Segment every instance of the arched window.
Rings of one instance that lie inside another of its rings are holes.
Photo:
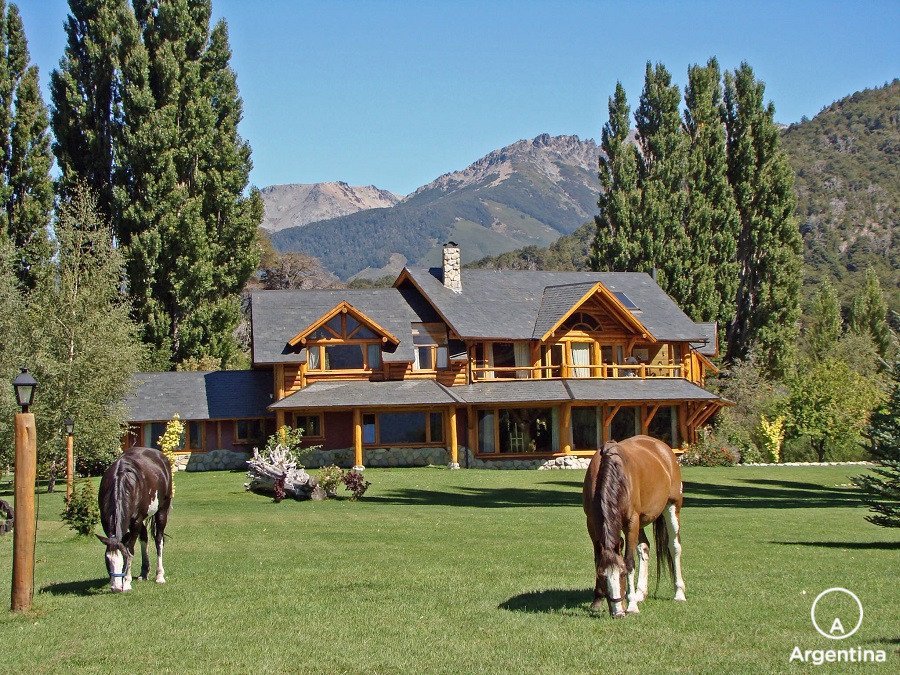
[[[564,323],[563,328],[567,330],[577,330],[587,332],[598,332],[603,330],[599,321],[593,316],[585,312],[576,312]]]

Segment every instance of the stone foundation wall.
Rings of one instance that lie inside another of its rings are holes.
[[[484,460],[476,458],[467,448],[460,447],[461,467],[488,469],[535,469],[540,470],[563,469],[577,469],[584,470],[589,466],[590,458],[574,456],[559,457],[548,459],[544,458],[526,459],[494,459]]]
[[[218,449],[206,452],[184,453],[176,454],[175,471],[201,471],[245,469],[247,460],[252,456],[248,453],[222,449]]]

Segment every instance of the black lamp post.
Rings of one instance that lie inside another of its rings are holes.
[[[13,386],[17,403],[22,409],[22,413],[28,413],[34,397],[34,394],[38,384],[34,377],[30,374],[27,368],[22,368],[20,374],[16,376],[13,382]]]
[[[66,418],[64,421],[64,426],[67,436],[73,436],[75,423],[72,418]]]

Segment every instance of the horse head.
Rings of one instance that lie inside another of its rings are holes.
[[[105,561],[110,580],[110,587],[113,592],[131,591],[130,569],[133,556],[119,538],[96,535],[99,540],[106,545]]]

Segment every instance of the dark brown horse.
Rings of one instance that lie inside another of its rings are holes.
[[[131,565],[134,555],[134,545],[139,536],[141,541],[142,557],[140,579],[146,580],[149,572],[148,545],[148,526],[152,520],[157,556],[156,583],[165,583],[163,560],[163,540],[172,498],[172,478],[170,463],[161,452],[152,448],[136,447],[126,451],[109,467],[101,480],[99,498],[102,525],[106,536],[96,535],[106,545],[105,560],[110,579],[111,590],[116,592],[131,590]]]
[[[593,543],[595,562],[595,592],[591,610],[598,610],[606,598],[611,616],[618,617],[639,612],[638,603],[646,598],[648,589],[649,542],[642,528],[653,522],[658,575],[664,561],[675,582],[677,601],[685,601],[685,588],[681,571],[681,546],[679,534],[679,520],[683,499],[680,467],[671,448],[663,442],[648,436],[636,436],[620,442],[608,442],[591,460],[584,482],[583,501],[589,535]],[[635,553],[640,556],[639,579],[635,589]],[[621,548],[624,533],[624,556]],[[627,609],[622,603],[627,598]],[[627,574],[627,597],[625,580]]]

